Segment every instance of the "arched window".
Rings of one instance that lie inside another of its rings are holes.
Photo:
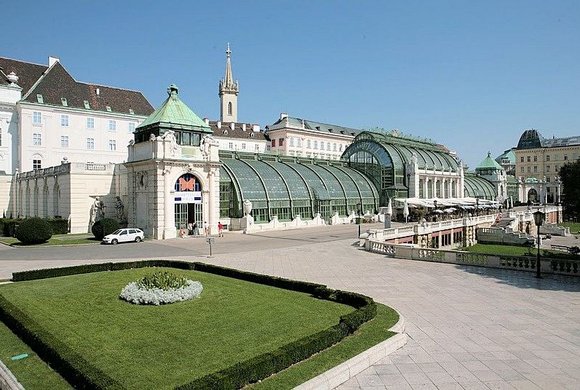
[[[232,115],[232,103],[230,102],[228,102],[228,115]]]

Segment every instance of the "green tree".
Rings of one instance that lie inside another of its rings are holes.
[[[560,170],[560,176],[562,183],[562,202],[565,218],[580,218],[580,160],[575,161],[577,162],[565,164]]]

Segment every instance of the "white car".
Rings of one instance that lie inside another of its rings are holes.
[[[107,244],[111,244],[115,245],[122,242],[141,242],[144,238],[144,233],[141,229],[135,228],[123,228],[117,230],[111,234],[107,235],[103,238],[102,243]]]

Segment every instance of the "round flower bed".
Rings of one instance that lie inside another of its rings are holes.
[[[197,297],[201,294],[203,287],[200,282],[186,279],[167,272],[157,272],[146,276],[135,282],[131,282],[121,290],[120,298],[135,304],[142,304],[157,305],[166,304],[193,299]]]

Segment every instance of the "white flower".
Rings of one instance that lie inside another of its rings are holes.
[[[147,289],[139,286],[136,282],[132,282],[125,286],[121,292],[120,297],[121,298],[129,302],[137,304],[150,304],[157,305],[166,304],[193,299],[199,296],[203,290],[203,287],[201,283],[197,281],[187,280],[184,287],[166,290],[160,289],[159,288]]]

